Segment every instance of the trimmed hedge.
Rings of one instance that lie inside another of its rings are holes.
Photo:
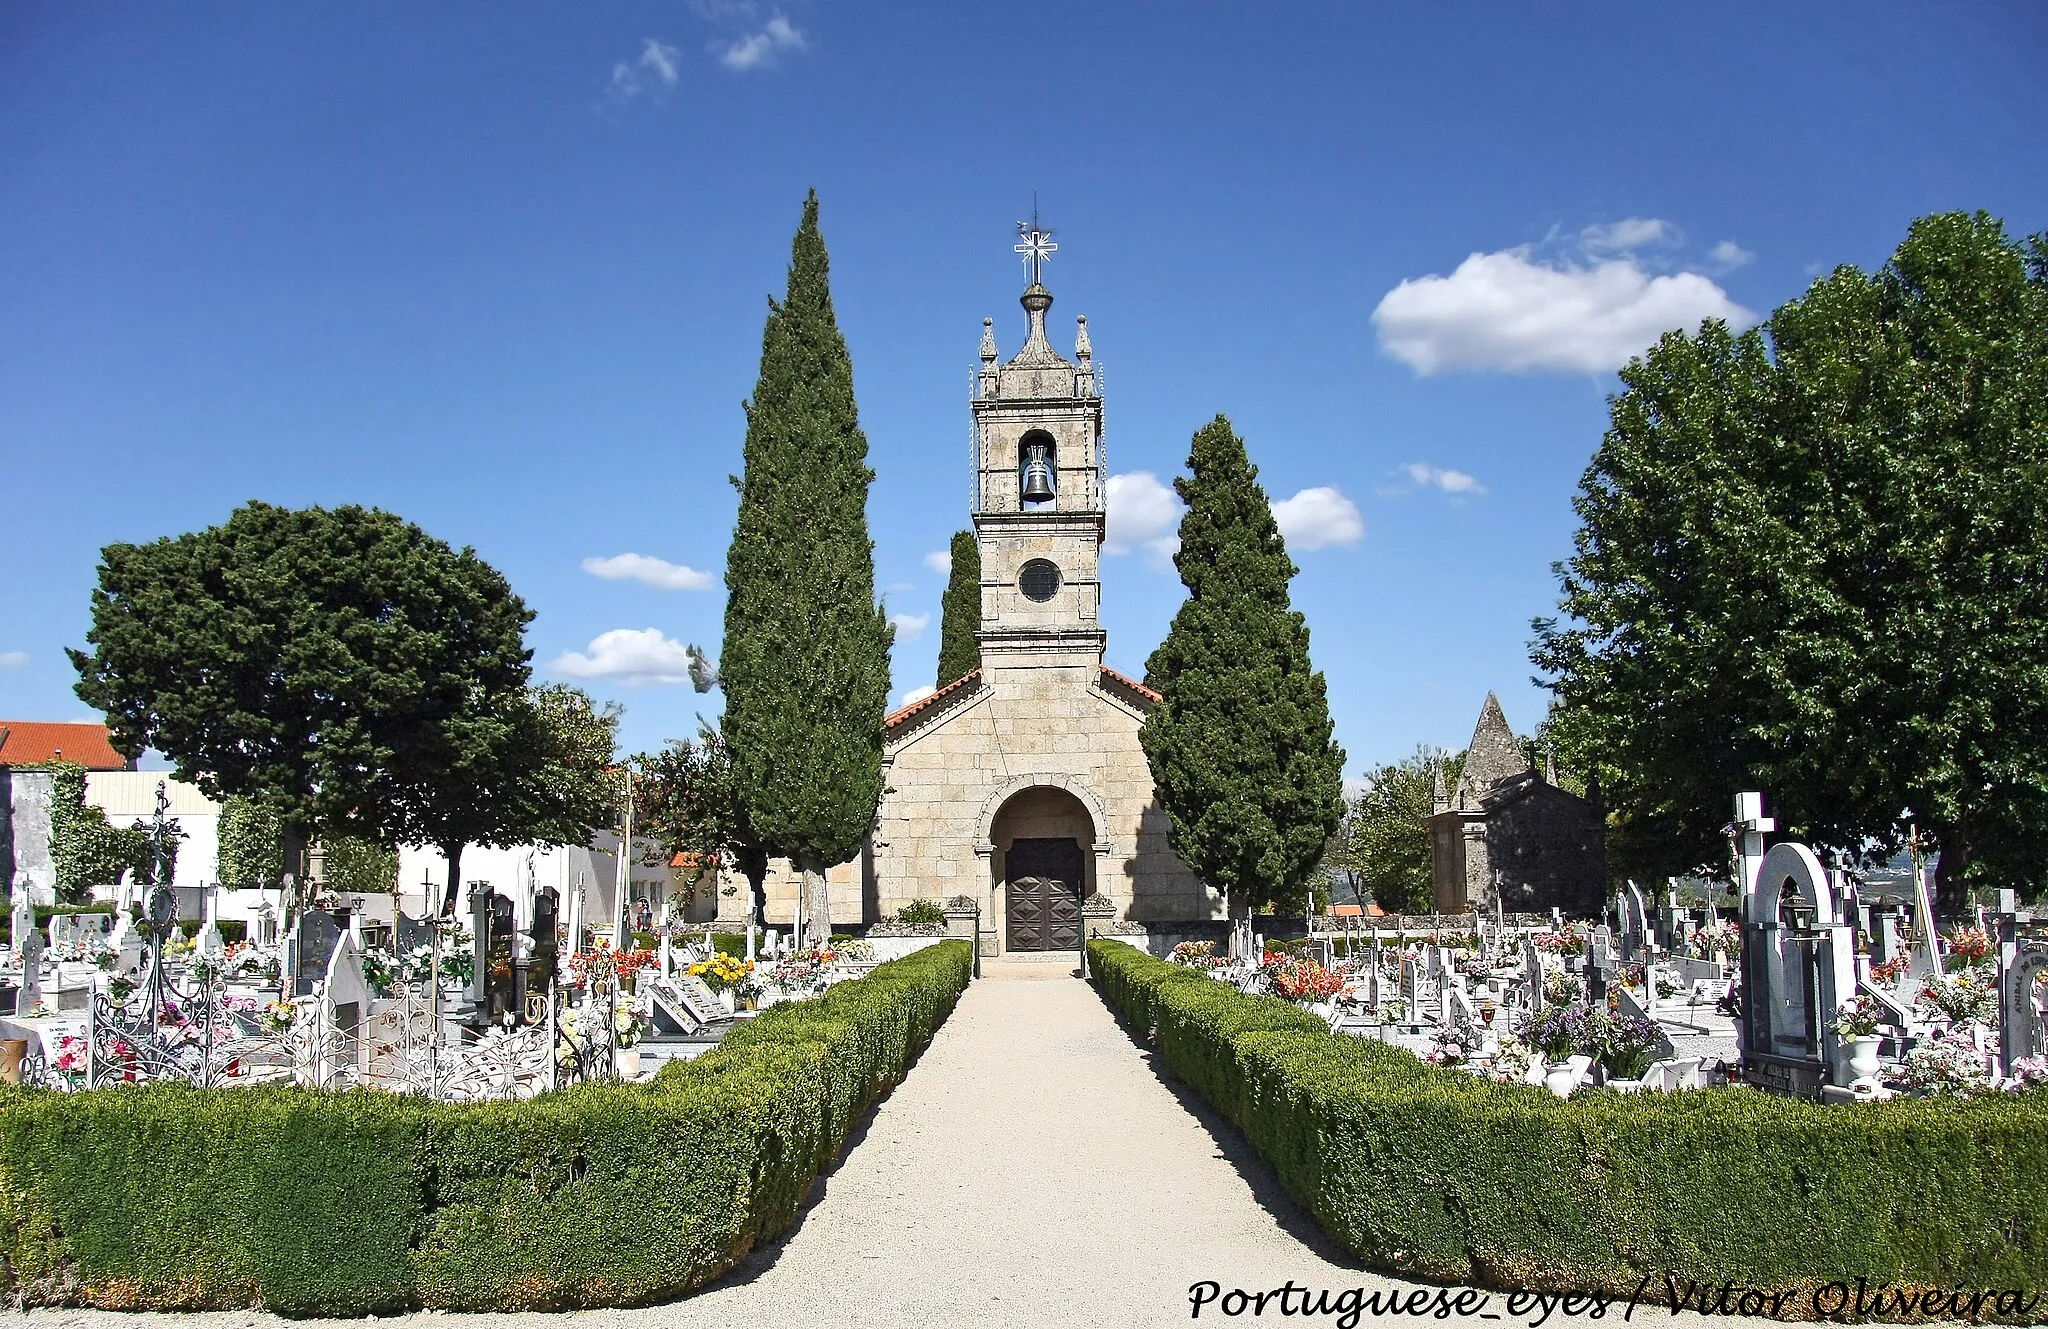
[[[1648,1276],[1652,1299],[1665,1296],[1664,1277],[1784,1291],[1866,1276],[1873,1287],[2048,1288],[2048,1092],[1837,1107],[1738,1089],[1663,1095],[1584,1095],[1561,1101],[1540,1088],[1499,1084],[1429,1065],[1401,1049],[1331,1034],[1323,1022],[1278,999],[1251,996],[1118,942],[1091,942],[1091,971],[1106,1000],[1139,1030],[1156,1030],[1166,1065],[1239,1127],[1333,1238],[1375,1266],[1459,1283],[1631,1295]]]
[[[258,1302],[289,1315],[354,1315],[420,1306],[496,1311],[634,1305],[673,1296],[711,1279],[793,1220],[817,1173],[836,1157],[863,1111],[901,1076],[952,1008],[968,979],[972,959],[964,942],[931,947],[808,1001],[772,1007],[697,1061],[671,1063],[647,1085],[582,1085],[526,1102],[442,1106],[370,1089],[331,1094],[293,1089],[200,1090],[161,1084],[68,1095],[14,1089],[0,1092],[0,1242],[10,1293],[28,1303],[174,1309],[242,1307]]]

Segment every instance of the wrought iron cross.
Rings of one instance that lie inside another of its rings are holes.
[[[1052,240],[1053,230],[1040,227],[1035,198],[1034,211],[1030,222],[1018,221],[1017,228],[1020,241],[1012,250],[1022,256],[1028,270],[1031,284],[1036,285],[1040,283],[1042,263],[1059,248]]]

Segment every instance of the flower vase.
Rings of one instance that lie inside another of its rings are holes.
[[[637,1047],[622,1047],[614,1049],[614,1066],[617,1073],[623,1079],[637,1078],[641,1071],[641,1054]]]
[[[1879,1072],[1879,1050],[1881,1039],[1875,1036],[1850,1039],[1847,1063],[1853,1081],[1867,1082],[1875,1080]]]
[[[718,996],[725,1012],[729,1015],[734,1014],[736,1010],[736,995],[734,989],[726,988],[719,991]]]
[[[1544,1087],[1561,1099],[1568,1099],[1575,1088],[1580,1075],[1568,1064],[1556,1064],[1549,1066],[1544,1075]]]

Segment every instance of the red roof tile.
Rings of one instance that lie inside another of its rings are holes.
[[[1156,703],[1163,700],[1162,694],[1104,665],[1101,671],[1104,677],[1111,680],[1151,702]]]
[[[96,770],[125,770],[133,768],[133,763],[112,747],[108,727],[102,724],[29,722],[0,720],[0,766],[21,766],[46,762],[58,756]]]
[[[896,727],[969,684],[979,680],[980,671],[978,667],[942,688],[903,707],[886,717],[884,721],[884,730]]]

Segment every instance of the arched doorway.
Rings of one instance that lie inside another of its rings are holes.
[[[1090,890],[1095,828],[1086,805],[1068,789],[1034,785],[1011,796],[996,813],[991,830],[1004,916],[1004,950],[1014,952],[1074,950],[1079,943],[1081,904]]]

